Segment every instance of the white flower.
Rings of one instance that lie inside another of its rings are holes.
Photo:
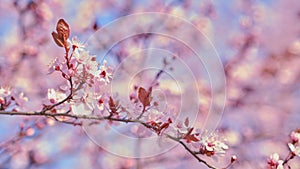
[[[49,65],[48,74],[50,74],[54,72],[55,71],[57,71],[62,70],[63,66],[59,61],[58,57],[57,59],[56,57]]]
[[[288,143],[288,146],[291,152],[295,154],[296,156],[300,157],[300,147],[299,143],[296,144]]]
[[[101,73],[100,72],[98,69],[99,64],[94,60],[91,60],[92,59],[90,58],[91,59],[86,61],[86,62],[84,67],[86,71],[90,74],[94,76],[96,76]],[[89,56],[91,57],[92,57],[93,56]]]
[[[105,80],[106,83],[109,83],[110,81],[111,78],[112,80],[112,69],[107,65],[107,61],[105,60],[104,59],[103,64],[104,65],[100,66],[100,77]]]
[[[275,153],[271,155],[270,156],[268,160],[268,168],[273,169],[275,169],[276,166],[276,169],[284,169],[283,166],[283,160],[280,160],[279,155],[276,153]]]
[[[0,99],[1,109],[11,109],[17,111],[15,110],[20,110],[20,108],[24,108],[23,107],[28,100],[28,98],[24,96],[24,94],[22,91],[21,93],[16,91],[17,90],[12,90],[11,88],[7,87],[0,87]]]
[[[300,132],[294,131],[292,131],[290,135],[290,137],[293,143],[295,143],[299,142],[300,138]]]
[[[96,99],[96,103],[98,110],[103,111],[105,107],[104,106],[104,100],[103,96],[98,96]]]
[[[88,51],[81,51],[83,52],[78,53],[80,52],[75,52],[73,55],[77,60],[79,63],[86,64],[87,61],[88,63],[88,60],[92,57],[90,56]]]
[[[84,88],[84,89],[77,92],[73,97],[74,105],[73,107],[79,112],[76,113],[84,113],[82,112],[91,113],[95,108],[95,104],[97,107],[98,102],[97,98],[93,92],[93,90],[91,90],[88,88]]]
[[[53,104],[54,104],[66,98],[66,94],[61,92],[57,92],[53,89],[48,89],[48,94],[47,94],[49,101]]]
[[[6,88],[2,87],[0,89],[0,97],[6,97],[11,95],[11,89],[7,87]]]
[[[283,164],[283,160],[279,160],[278,163],[278,165],[276,169],[284,169]]]
[[[11,95],[11,90],[8,88],[1,87],[0,90],[0,104],[5,104],[5,98]]]
[[[78,52],[79,51],[83,51],[85,47],[85,45],[79,41],[77,37],[75,37],[77,36],[73,37],[71,41],[69,41],[70,44],[74,50]]]
[[[225,154],[227,149],[228,149],[228,145],[226,145],[216,133],[210,134],[209,135],[206,131],[201,137],[199,142],[201,145],[200,151],[204,154],[208,155],[206,156],[211,156],[216,154],[223,155]]]

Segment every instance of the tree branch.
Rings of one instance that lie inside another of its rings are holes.
[[[13,115],[22,116],[38,116],[51,117],[57,121],[63,123],[65,123],[75,125],[82,125],[82,123],[77,123],[66,121],[58,120],[57,117],[67,117],[72,118],[75,120],[81,119],[84,120],[95,120],[100,121],[107,120],[119,122],[130,123],[137,123],[142,125],[151,130],[155,131],[155,128],[151,125],[145,122],[138,119],[123,118],[123,119],[111,117],[112,116],[106,116],[86,115],[77,115],[65,113],[57,113],[37,112],[20,112],[4,111],[0,111],[0,115],[8,115],[15,116]],[[177,142],[181,145],[195,158],[201,163],[205,164],[208,168],[214,169],[218,169],[217,168],[209,164],[204,160],[200,158],[197,154],[190,149],[189,149],[187,145],[179,139],[165,133],[164,135],[165,135],[170,139]]]
[[[193,151],[182,141],[177,138],[173,137],[169,135],[167,135],[167,137],[174,141],[178,142],[180,144],[192,155],[193,155],[193,157],[197,159],[199,162],[203,163],[208,167],[212,169],[217,169],[217,168],[209,164],[198,156],[197,155],[194,151]]]

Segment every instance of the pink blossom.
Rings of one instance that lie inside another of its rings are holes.
[[[73,55],[77,60],[79,63],[84,64],[88,64],[89,61],[90,63],[91,58],[92,60],[91,56],[90,56],[88,51],[84,50],[80,52],[78,52],[75,50],[73,54]]]
[[[48,95],[47,93],[48,99],[50,102],[50,103],[54,104],[61,101],[66,98],[66,94],[58,91],[56,91],[53,89],[48,89]]]
[[[222,140],[216,133],[212,133],[210,134],[207,132],[203,132],[205,133],[201,134],[199,143],[200,145],[200,151],[203,155],[204,154],[208,156],[211,156],[216,154],[220,155],[224,155],[227,149],[229,148],[227,144],[225,144],[224,140]]]
[[[12,93],[10,88],[8,87],[1,87],[0,90],[0,97],[4,98],[5,97],[12,95],[10,94]]]
[[[288,143],[288,146],[291,152],[295,155],[299,157],[300,157],[300,144],[298,143],[294,144],[290,143]]]
[[[296,131],[292,131],[290,135],[290,137],[292,141],[292,143],[298,143],[300,139],[300,132]]]
[[[268,169],[284,169],[283,166],[283,160],[280,160],[279,155],[276,153],[275,153],[271,155],[270,156],[268,160]]]
[[[105,83],[109,83],[112,78],[112,68],[108,66],[108,64],[106,60],[104,60],[103,63],[104,64],[100,66],[100,78],[104,79]]]
[[[98,110],[102,111],[103,109],[104,111],[105,106],[104,108],[105,101],[103,97],[104,96],[98,96],[96,99],[97,103],[96,103]]]
[[[24,94],[23,92],[19,92],[15,90],[8,87],[1,87],[0,90],[0,109],[8,110],[9,109],[16,111],[21,109],[24,108],[25,105],[28,100],[28,98],[24,96]]]
[[[54,72],[54,71],[58,71],[62,70],[63,66],[59,61],[58,57],[57,59],[56,57],[49,65],[48,74],[50,74]]]
[[[85,46],[84,44],[80,42],[76,36],[74,36],[71,41],[68,41],[74,50],[74,51],[79,52],[84,50]]]

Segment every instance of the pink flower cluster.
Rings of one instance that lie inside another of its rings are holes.
[[[300,157],[300,130],[294,130],[296,131],[292,131],[290,135],[291,142],[287,144],[289,145],[288,146],[293,155],[296,156]]]
[[[56,57],[49,67],[49,73],[59,72],[68,84],[62,86],[58,89],[48,89],[47,99],[42,112],[49,111],[52,113],[71,113],[75,115],[81,114],[88,115],[98,115],[108,120],[110,125],[121,122],[137,122],[141,124],[134,126],[131,130],[134,134],[138,134],[141,138],[152,134],[163,135],[181,143],[189,147],[195,156],[200,154],[210,157],[216,157],[216,155],[224,155],[228,147],[223,139],[216,133],[203,132],[199,129],[195,130],[189,123],[189,118],[186,118],[184,122],[177,121],[177,113],[172,109],[159,110],[156,105],[160,104],[152,100],[152,85],[147,89],[140,87],[135,88],[136,96],[129,98],[136,100],[129,103],[129,105],[123,106],[120,100],[112,97],[112,93],[109,94],[108,85],[111,81],[113,71],[104,60],[101,66],[94,55],[90,55],[84,44],[80,43],[76,37],[69,40],[70,30],[68,24],[63,20],[59,20],[57,27],[57,32],[52,33],[55,43],[60,47],[64,47],[66,53],[63,59]],[[230,164],[237,160],[234,155]],[[144,129],[150,129],[147,131]]]
[[[177,124],[178,130],[179,128],[177,135],[183,139],[188,143],[190,143],[192,147],[198,155],[199,154],[200,154],[208,156],[221,155],[221,156],[225,154],[227,149],[229,148],[227,144],[225,142],[226,140],[219,136],[218,133],[214,132],[215,133],[210,133],[207,131],[201,132],[200,128],[195,130],[197,131],[193,133],[194,129],[193,127],[189,127],[189,120],[187,117],[184,123],[180,122]]]
[[[72,51],[69,55],[67,54],[64,60],[60,62],[59,58],[55,58],[53,62],[49,65],[49,73],[57,72],[61,72],[62,77],[69,81],[69,86],[61,86],[60,90],[48,89],[48,100],[51,104],[55,104],[60,102],[69,97],[66,94],[68,90],[71,92],[72,98],[69,103],[70,103],[69,107],[76,113],[81,112],[92,112],[96,110],[104,110],[104,101],[108,101],[108,99],[105,88],[110,81],[112,77],[112,69],[108,66],[107,61],[104,61],[102,66],[98,63],[95,56],[89,54],[84,45],[78,41],[76,37],[71,39],[71,42],[68,38],[68,46],[72,46]]]
[[[3,111],[3,110],[10,111],[20,111],[25,105],[28,100],[28,98],[24,96],[24,93],[22,92],[17,92],[17,91],[12,89],[8,87],[0,87],[0,110]]]
[[[107,66],[107,62],[105,60],[102,66],[100,66],[98,62],[96,60],[96,56],[90,55],[88,51],[86,50],[84,45],[79,42],[76,37],[71,39],[73,40],[71,41],[68,40],[70,46],[72,46],[72,52],[69,57],[67,55],[67,60],[61,61],[57,58],[55,58],[53,62],[50,65],[49,69],[49,73],[56,71],[62,72],[62,76],[66,79],[70,79],[68,78],[73,77],[75,82],[79,84],[84,83],[91,86],[95,84],[95,83],[102,84],[106,84],[110,82],[110,81],[112,70],[111,68]]]
[[[283,160],[280,159],[278,154],[276,153],[275,153],[271,155],[270,156],[268,160],[268,167],[266,168],[271,169],[284,169],[283,164]]]
[[[287,165],[288,165],[289,160],[293,159],[296,156],[300,157],[300,130],[298,129],[296,130],[291,132],[290,136],[290,140],[287,145],[289,145],[288,146],[290,153],[286,158],[286,159],[283,160],[279,158],[279,154],[275,153],[270,156],[267,163],[267,168],[270,169],[284,169],[284,166]]]
[[[216,133],[212,133],[204,132],[200,133],[198,132],[194,134],[189,133],[185,134],[183,138],[188,142],[192,142],[193,141],[192,145],[195,149],[198,155],[199,154],[205,155],[210,157],[213,156],[218,155],[222,156],[227,152],[225,151],[229,148],[228,146],[225,142],[225,139],[223,139]]]

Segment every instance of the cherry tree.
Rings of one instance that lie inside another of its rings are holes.
[[[104,2],[92,1],[17,1],[4,1],[0,6],[1,25],[0,70],[0,105],[1,125],[0,164],[1,168],[193,168],[263,168],[274,169],[297,168],[300,164],[300,144],[298,94],[299,69],[297,65],[300,51],[298,15],[300,7],[296,1],[257,2],[253,1],[233,1],[229,3],[208,1],[155,1],[149,2],[127,1],[110,1]]]

